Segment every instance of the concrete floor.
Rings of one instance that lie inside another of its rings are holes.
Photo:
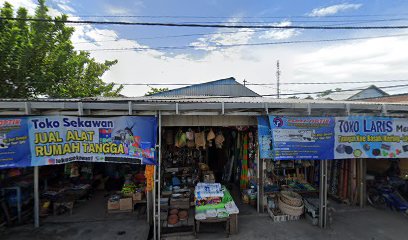
[[[141,239],[145,240],[148,238],[149,228],[145,214],[138,214],[138,212],[130,213],[116,213],[106,214],[106,198],[104,192],[96,192],[91,200],[77,204],[74,208],[72,215],[66,214],[55,216],[49,216],[41,221],[41,227],[38,229],[33,229],[32,224],[8,229],[4,233],[0,233],[0,240],[23,240],[27,239],[34,240],[85,240],[125,240],[130,239],[135,240]]]
[[[283,240],[287,239],[304,240],[375,240],[397,240],[408,239],[408,217],[400,213],[387,210],[379,210],[368,207],[363,209],[339,205],[331,205],[335,210],[332,223],[328,229],[322,230],[303,219],[293,222],[275,223],[265,214],[258,214],[248,209],[239,215],[239,234],[231,235],[229,239],[262,239]],[[128,239],[147,239],[149,229],[144,217],[134,214],[123,214],[105,215],[103,200],[102,205],[98,206],[95,201],[90,201],[78,207],[72,216],[66,216],[50,217],[42,223],[41,228],[35,230],[29,225],[10,229],[0,235],[1,240],[29,240],[39,239],[52,240],[62,239],[89,240],[96,239],[100,240],[115,239],[123,240]],[[198,239],[220,239],[225,238],[222,224],[203,225],[198,235]],[[191,236],[171,238],[173,239],[195,239]]]
[[[408,239],[408,217],[400,213],[387,210],[379,210],[368,207],[363,209],[339,205],[335,207],[336,211],[333,214],[333,222],[328,228],[324,230],[312,225],[304,219],[298,221],[278,223],[273,222],[267,215],[247,215],[239,216],[239,233],[236,235],[231,235],[229,239],[247,239],[296,240],[358,240],[362,239],[367,240],[399,240]],[[199,239],[216,239],[225,238],[223,231],[223,226],[217,225],[210,225],[206,227],[200,227],[203,231],[197,235]]]

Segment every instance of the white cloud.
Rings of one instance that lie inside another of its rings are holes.
[[[202,44],[202,48],[207,50],[204,55],[197,60],[192,58],[190,51],[185,50],[176,52],[175,56],[170,56],[160,51],[155,50],[139,51],[91,51],[91,55],[98,61],[118,59],[119,63],[115,65],[102,77],[106,82],[127,83],[180,83],[191,84],[219,79],[234,76],[240,83],[245,79],[250,82],[275,84],[275,68],[276,60],[280,60],[282,73],[281,82],[282,93],[316,91],[339,87],[344,89],[367,85],[346,84],[342,85],[284,85],[285,82],[302,82],[365,81],[395,79],[405,79],[408,74],[408,55],[404,54],[408,51],[408,37],[396,37],[332,43],[261,46],[244,46],[227,49],[216,48],[217,44],[233,44],[248,43],[261,36],[250,29],[224,34],[220,31],[197,40],[195,44]],[[73,40],[77,49],[138,48],[144,48],[149,47],[134,41],[122,38],[115,31],[107,29],[100,29],[87,25],[76,25]],[[127,96],[142,96],[150,89],[146,86],[125,86],[123,94]],[[276,90],[273,86],[249,86],[255,91],[261,94],[275,94]],[[272,32],[270,37],[276,39],[288,36],[284,34]],[[18,0],[22,4],[29,4],[33,1]],[[86,41],[90,43],[80,44],[76,43]]]
[[[211,51],[219,49],[221,45],[232,45],[247,44],[251,40],[255,33],[254,29],[244,28],[242,29],[238,29],[235,31],[230,31],[232,30],[227,31],[223,29],[219,30],[215,33],[199,38],[195,41],[189,45],[192,46],[196,49],[200,50]],[[227,21],[226,24],[233,25],[240,21],[240,18],[232,18]]]
[[[322,17],[332,15],[334,15],[340,12],[342,12],[350,10],[355,10],[359,9],[362,5],[363,4],[355,4],[343,3],[345,4],[340,4],[334,5],[327,7],[321,8],[317,8],[313,9],[311,13],[307,14],[310,16],[317,17]]]
[[[386,80],[397,79],[405,79],[408,74],[408,69],[405,67],[408,63],[408,57],[403,53],[408,51],[408,37],[392,37],[388,38],[364,40],[351,43],[351,42],[322,47],[316,51],[308,53],[301,54],[296,58],[292,81],[306,82],[309,81],[354,81],[357,83],[361,81]],[[356,85],[343,85],[343,88],[352,88]],[[391,86],[394,83],[384,83]]]
[[[3,6],[5,2],[8,2],[12,4],[15,10],[21,7],[22,7],[26,8],[31,15],[34,14],[36,6],[36,4],[34,1],[30,0],[15,0],[11,1],[7,0],[0,0],[0,4],[1,8]]]
[[[7,0],[0,0],[0,6],[3,6],[4,3],[7,2],[11,3],[16,11],[18,8],[22,7],[27,9],[29,14],[32,15],[36,14],[35,13],[35,10],[37,6],[37,1],[33,0],[11,0],[13,1]],[[56,9],[52,8],[48,6],[48,14],[53,17],[60,16],[62,13]],[[69,6],[65,4],[68,4],[68,1],[64,0],[60,0],[60,4],[58,4],[58,7],[61,3],[61,5],[65,5],[65,7],[69,7]]]
[[[113,15],[123,15],[131,13],[129,12],[131,11],[127,8],[124,8],[118,7],[111,5],[107,5],[106,8],[105,7],[107,13]]]
[[[288,39],[295,36],[300,34],[300,31],[299,31],[295,29],[273,29],[269,31],[267,31],[263,34],[258,37],[261,39],[268,39],[279,40]],[[293,24],[289,21],[284,21],[277,24],[275,24],[273,25],[280,26],[290,26]]]
[[[60,9],[65,11],[65,13],[68,12],[75,13],[75,10],[73,8],[66,4],[60,3],[57,4],[57,5]]]
[[[131,7],[122,7],[117,4],[118,3],[112,4],[105,4],[104,6],[105,12],[111,15],[128,15],[138,11],[139,9],[144,7],[143,1],[139,0],[134,0],[132,1],[131,2]]]

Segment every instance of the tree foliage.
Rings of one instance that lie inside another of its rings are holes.
[[[100,64],[93,59],[88,52],[75,50],[71,41],[71,37],[74,32],[74,28],[65,26],[63,22],[30,22],[22,20],[0,20],[0,97],[7,98],[33,98],[40,97],[61,98],[103,96],[118,96],[123,86],[116,87],[112,84],[105,84],[100,77],[111,68],[117,61],[106,61]],[[21,18],[52,19],[48,14],[48,10],[45,4],[45,0],[38,0],[38,5],[34,16],[29,16],[27,9],[19,8],[15,14],[12,4],[6,2],[0,10],[1,17],[8,18],[16,17]],[[61,15],[55,20],[67,20],[67,15]]]
[[[326,90],[325,91],[321,93],[316,95],[318,97],[323,97],[328,95],[334,92],[337,92],[343,90],[340,88],[335,88],[334,90],[330,89]]]
[[[159,88],[151,87],[149,91],[144,95],[147,96],[157,93],[167,91],[170,89],[168,88]]]

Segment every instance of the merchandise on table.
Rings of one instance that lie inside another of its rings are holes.
[[[227,189],[219,183],[198,183],[195,190],[195,210],[196,208],[195,219],[198,220],[203,220],[209,218],[227,218],[231,214],[238,214],[239,211],[232,198],[232,197]],[[216,197],[220,194],[218,193],[222,193],[222,197]],[[209,197],[203,197],[207,195]]]

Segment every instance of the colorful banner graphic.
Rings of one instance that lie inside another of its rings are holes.
[[[130,116],[106,118],[74,117],[60,116],[41,116],[10,119],[0,119],[0,141],[4,143],[0,147],[0,168],[50,165],[59,164],[75,161],[108,162],[155,164],[155,150],[157,126],[157,121],[155,117],[142,117]]]
[[[268,118],[264,116],[259,116],[257,117],[258,121],[258,138],[260,153],[260,158],[263,159],[273,159],[272,143],[272,139],[271,130]]]
[[[335,122],[333,117],[289,117],[269,116],[269,118],[272,134],[274,160],[318,160],[333,159],[334,130],[333,132]]]
[[[29,145],[27,123],[27,118],[1,118],[0,121],[0,168],[4,168],[23,167],[30,166],[31,162],[30,152]]]
[[[350,116],[352,117],[337,117],[335,125],[335,140],[334,159],[360,158],[408,158],[408,120],[406,119],[397,118]]]

